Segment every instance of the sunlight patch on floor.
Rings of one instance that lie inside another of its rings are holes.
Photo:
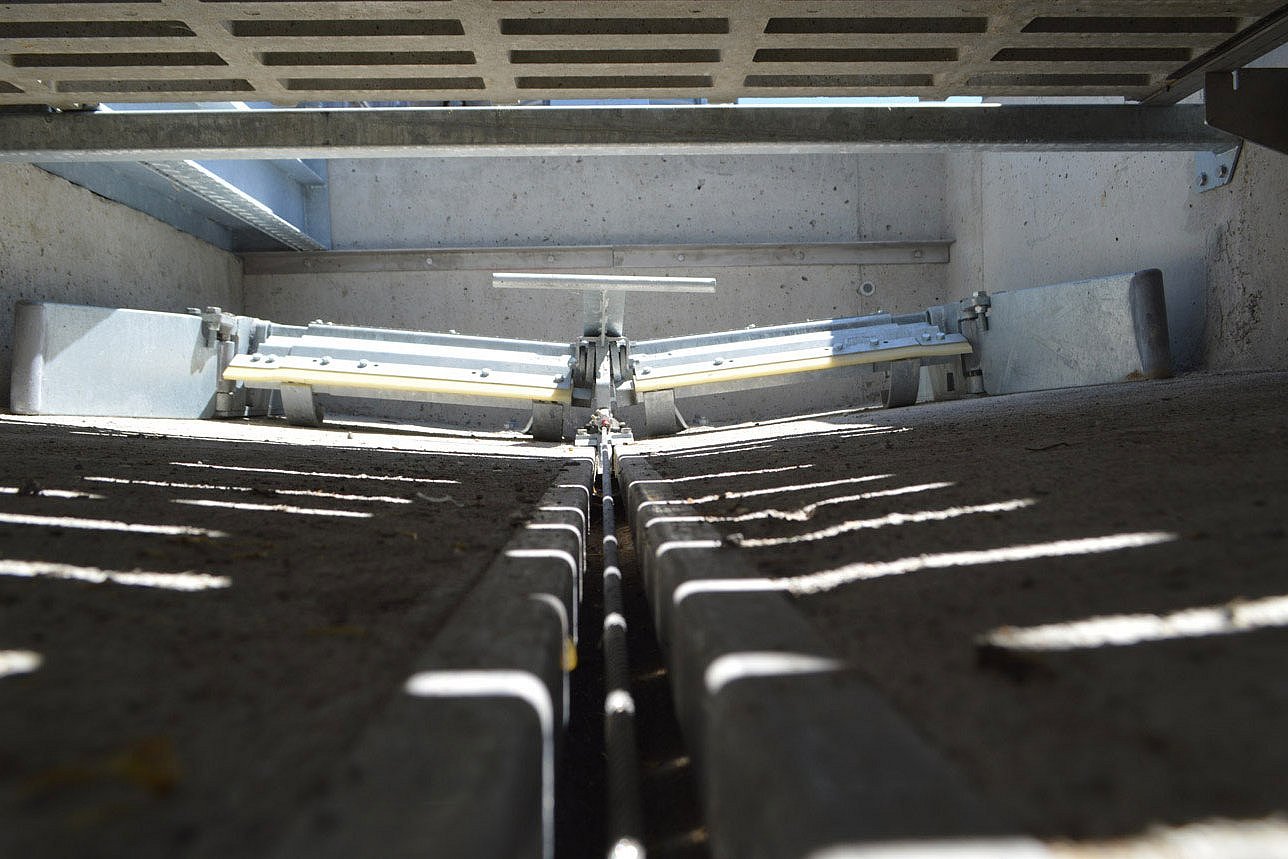
[[[86,519],[82,518],[9,513],[0,513],[0,524],[35,526],[88,530],[97,530],[169,536],[198,536],[214,538],[227,537],[226,532],[191,526],[144,524],[112,520]]]
[[[43,656],[37,652],[26,650],[0,650],[0,678],[17,675],[33,673],[39,669],[43,663]]]
[[[1080,620],[1027,627],[1000,627],[980,637],[981,644],[1017,651],[1061,651],[1131,645],[1139,643],[1239,633],[1288,626],[1288,595],[1251,600],[1234,600],[1227,604],[1192,608],[1164,614],[1143,613],[1100,616]]]
[[[374,516],[368,512],[321,508],[310,508],[279,504],[261,504],[245,502],[232,502],[207,499],[174,499],[173,503],[194,506],[227,509],[242,511],[283,513],[299,515],[330,516],[340,518],[355,518],[368,519]]]
[[[978,505],[905,513],[891,513],[884,516],[861,520],[852,520],[809,533],[772,538],[745,538],[738,534],[731,534],[725,537],[726,541],[743,548],[755,548],[772,547],[827,539],[856,531],[903,525],[945,521],[971,515],[1007,513],[1032,506],[1035,502],[1031,499],[1015,499],[1007,501]]]
[[[127,571],[113,571],[90,566],[81,566],[52,562],[9,560],[0,560],[0,576],[27,578],[48,578],[78,581],[94,584],[110,583],[131,586],[156,588],[183,591],[198,591],[231,587],[231,580],[227,577],[189,571],[174,573],[162,573],[135,569]]]
[[[194,490],[240,492],[263,492],[270,495],[313,497],[352,501],[365,501],[400,504],[412,504],[412,499],[392,496],[335,493],[316,490],[290,489],[262,489],[258,487],[223,485],[118,478],[103,476],[86,476],[82,480],[123,485]],[[83,497],[102,498],[96,495],[84,495]]]
[[[458,484],[459,481],[447,479],[419,478],[400,475],[382,475],[362,473],[340,473],[308,471],[262,467],[237,466],[209,464],[201,462],[171,462],[170,465],[182,467],[280,475],[315,477],[334,479],[382,481],[437,484]]]

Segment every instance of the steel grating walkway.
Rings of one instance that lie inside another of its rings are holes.
[[[750,96],[886,95],[1117,95],[1139,100],[1161,92],[1186,65],[1245,31],[1281,5],[1275,0],[1147,0],[1129,5],[1101,0],[1036,3],[1011,0],[887,0],[883,3],[707,0],[700,2],[514,2],[510,0],[438,0],[434,2],[229,2],[225,0],[153,0],[149,2],[71,2],[0,4],[0,105],[71,105],[113,102],[265,101],[280,104],[383,101],[511,103],[530,100],[634,97],[704,99],[717,103]]]

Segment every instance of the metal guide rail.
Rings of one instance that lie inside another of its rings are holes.
[[[971,297],[906,315],[876,314],[649,340],[631,340],[624,324],[626,291],[712,292],[716,283],[711,279],[494,274],[496,287],[582,290],[585,314],[580,338],[568,343],[338,325],[316,321],[306,326],[284,325],[207,308],[179,314],[20,301],[15,323],[12,407],[16,413],[238,418],[280,411],[294,424],[317,425],[324,419],[317,395],[491,406],[529,405],[533,414],[526,431],[542,441],[572,438],[573,407],[618,419],[620,406],[643,406],[643,435],[669,434],[686,428],[675,400],[794,383],[804,374],[847,369],[885,374],[884,405],[908,406],[920,399],[1053,388],[1168,375],[1171,366],[1161,273],[1151,270],[1093,280]]]

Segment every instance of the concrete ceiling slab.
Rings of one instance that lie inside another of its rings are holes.
[[[1144,0],[1127,7],[1111,0],[884,0],[880,3],[784,0],[676,0],[568,2],[564,0],[436,0],[428,2],[235,2],[229,0],[153,0],[149,2],[0,3],[0,105],[72,105],[111,102],[263,101],[281,105],[340,102],[479,102],[501,104],[547,99],[694,98],[724,103],[742,97],[1019,95],[1123,96],[1140,100],[1164,90],[1181,69],[1250,28],[1281,5],[1279,0]]]

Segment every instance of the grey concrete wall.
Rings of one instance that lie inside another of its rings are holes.
[[[721,243],[953,238],[952,263],[945,265],[657,270],[655,274],[717,276],[721,284],[716,295],[639,297],[628,299],[628,331],[643,338],[885,310],[908,311],[959,297],[975,289],[1006,290],[1155,267],[1164,271],[1175,356],[1181,369],[1286,368],[1288,356],[1279,333],[1288,319],[1281,273],[1288,270],[1288,158],[1249,145],[1233,184],[1201,195],[1191,191],[1191,154],[898,154],[883,156],[643,156],[335,162],[331,171],[336,248],[408,248],[661,243]],[[339,276],[259,276],[246,278],[247,312],[290,323],[322,318],[337,322],[557,340],[573,339],[581,313],[578,296],[491,290],[487,271]],[[850,381],[802,385],[774,392],[684,404],[684,411],[722,422],[866,402],[872,391]],[[493,427],[516,415],[419,407],[402,409],[346,403],[346,409]],[[857,293],[864,280],[878,287],[869,299]]]
[[[333,162],[330,169],[334,246],[344,248],[696,242],[824,241],[939,238],[943,228],[943,156],[906,154],[885,156],[667,156],[524,158],[451,158]]]
[[[0,260],[0,407],[8,407],[11,369],[11,345],[15,302],[26,299],[181,312],[185,307],[214,305],[237,309],[242,305],[241,268],[238,258],[142,214],[105,199],[30,165],[0,165]]]
[[[334,162],[330,170],[335,248],[342,249],[681,243],[735,243],[937,239],[945,236],[945,158],[939,155],[698,157],[694,156],[590,157]],[[345,323],[571,341],[581,333],[579,295],[491,289],[489,271],[339,276],[247,276],[247,312],[292,323],[318,318]],[[632,296],[627,299],[627,329],[639,339],[834,316],[917,309],[949,299],[944,265],[632,270],[628,273],[717,277],[715,296]],[[849,380],[762,392],[748,397],[685,401],[684,412],[717,420],[755,417],[866,402],[872,391]],[[424,407],[410,409],[366,408],[350,400],[343,407],[430,420],[463,419],[484,427],[515,416]],[[859,286],[866,281],[877,287],[872,296],[860,296]]]
[[[1209,283],[1203,356],[1207,368],[1214,370],[1288,368],[1288,257],[1288,156],[1249,144],[1244,151],[1232,185],[1202,195],[1200,213],[1210,224],[1205,246],[1206,270]]]
[[[1190,190],[1194,156],[1182,153],[1122,154],[952,154],[948,161],[948,231],[955,239],[948,290],[962,295],[976,289],[1005,290],[1157,267],[1164,273],[1174,355],[1181,370],[1288,368],[1288,355],[1281,332],[1288,321],[1288,294],[1281,274],[1288,269],[1288,205],[1288,157],[1249,145],[1231,185],[1200,194]]]
[[[1182,369],[1288,368],[1281,332],[1288,321],[1288,242],[1288,157],[1249,145],[1231,185],[1201,195],[1190,191],[1191,156],[1184,154],[902,154],[879,156],[675,156],[339,161],[331,169],[336,248],[389,248],[667,243],[794,242],[954,238],[950,265],[676,269],[634,273],[717,276],[717,295],[636,297],[627,302],[631,335],[646,338],[829,316],[918,309],[980,289],[1012,289],[1157,266],[1165,272],[1175,352]],[[578,296],[491,290],[488,272],[249,277],[243,286],[236,258],[30,166],[2,166],[0,188],[8,205],[0,211],[0,404],[7,403],[13,303],[28,298],[167,310],[215,303],[288,323],[323,318],[337,322],[559,340],[575,338],[581,313]],[[686,405],[685,411],[718,420],[758,417],[865,402],[872,391],[846,380]],[[364,411],[494,427],[515,416],[417,407],[399,410],[379,406]],[[870,298],[858,293],[865,280],[877,286]]]

